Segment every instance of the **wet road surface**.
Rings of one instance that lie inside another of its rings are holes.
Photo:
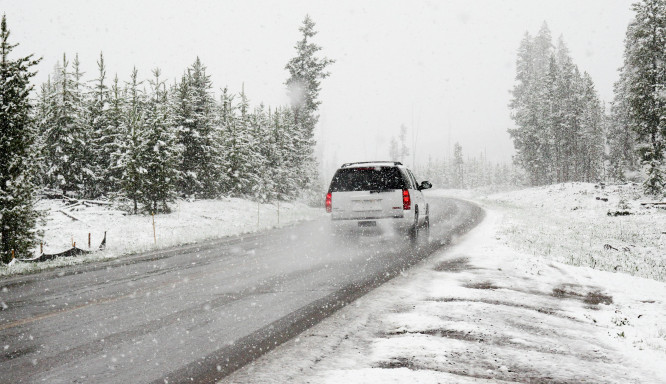
[[[472,204],[454,199],[430,198],[431,212],[430,243],[415,247],[401,235],[373,233],[361,236],[333,236],[327,218],[270,231],[126,257],[112,261],[65,268],[33,275],[0,279],[0,299],[4,304],[0,316],[0,383],[172,383],[185,382],[212,383],[294,336],[424,258],[456,236],[469,230],[483,218],[483,210]]]

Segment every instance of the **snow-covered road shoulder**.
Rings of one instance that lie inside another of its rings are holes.
[[[367,295],[278,349],[232,375],[222,382],[368,383],[511,382],[545,382],[562,383],[587,382],[619,383],[636,382],[646,383],[666,382],[663,362],[666,358],[666,284],[648,279],[566,265],[510,248],[501,237],[506,216],[490,209],[485,221],[453,247],[439,252],[422,264]]]
[[[607,185],[587,183],[566,183],[478,196],[474,199],[489,208],[501,212],[504,216],[500,234],[508,245],[525,253],[540,255],[547,259],[577,266],[586,266],[594,269],[625,273],[666,282],[666,210],[663,205],[654,205],[655,198],[643,196],[640,192],[641,186],[632,184],[616,185]]]
[[[60,200],[40,200],[37,205],[38,209],[46,213],[46,222],[40,229],[43,233],[43,250],[47,253],[57,253],[69,249],[75,243],[78,248],[96,250],[106,234],[106,246],[104,251],[76,257],[61,258],[41,263],[29,263],[21,262],[10,265],[0,265],[0,276],[34,272],[57,267],[116,258],[128,254],[133,254],[236,235],[254,232],[293,224],[300,221],[317,219],[325,215],[323,208],[313,208],[301,203],[260,204],[252,201],[236,198],[188,201],[180,200],[173,204],[171,213],[152,216],[144,214],[130,215],[109,206],[64,202]],[[91,237],[91,248],[87,248],[89,233]],[[36,247],[34,256],[39,255],[39,247]]]

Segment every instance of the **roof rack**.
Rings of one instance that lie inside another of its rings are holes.
[[[342,168],[347,167],[352,165],[361,164],[365,164],[384,163],[389,163],[395,165],[404,165],[400,162],[396,161],[366,161],[364,162],[357,162],[345,163],[340,167]]]

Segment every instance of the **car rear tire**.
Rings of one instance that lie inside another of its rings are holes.
[[[418,208],[416,208],[415,211],[415,217],[414,222],[410,229],[409,230],[409,238],[412,245],[418,245],[420,234],[421,229],[419,225],[419,215]]]
[[[425,219],[422,230],[421,229],[421,234],[420,234],[423,245],[428,245],[429,241],[430,233],[430,225],[429,214]]]

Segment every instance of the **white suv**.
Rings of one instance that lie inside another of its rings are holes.
[[[429,206],[424,197],[422,191],[433,186],[427,181],[418,184],[412,172],[399,162],[380,161],[382,162],[361,162],[344,164],[337,170],[332,179],[326,198],[326,211],[330,213],[332,222],[338,226],[372,227],[388,225],[395,228],[407,231],[413,241],[417,241],[421,232],[429,230]]]

